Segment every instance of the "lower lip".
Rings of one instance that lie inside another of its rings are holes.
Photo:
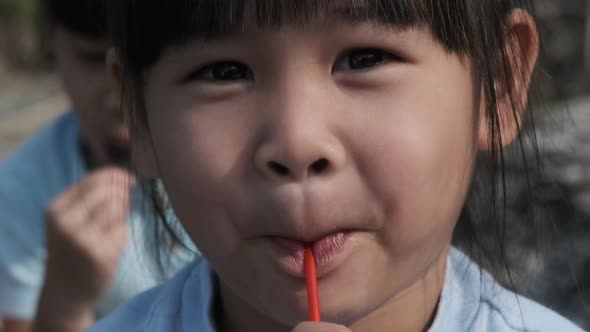
[[[317,273],[319,278],[324,277],[336,268],[344,260],[347,255],[349,244],[350,232],[339,232],[327,236],[313,243],[312,246],[316,262]],[[305,244],[300,241],[296,241],[277,237],[273,237],[271,241],[273,248],[273,253],[277,256],[279,264],[284,270],[295,277],[304,278],[304,256]]]

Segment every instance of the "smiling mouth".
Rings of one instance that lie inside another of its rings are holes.
[[[341,231],[326,235],[313,242],[309,243],[312,247],[316,261],[318,277],[325,276],[335,269],[342,261],[347,252],[350,252],[348,243],[350,238],[354,233],[350,231]],[[271,237],[270,241],[272,245],[280,266],[290,274],[299,278],[304,278],[303,263],[304,253],[306,242],[297,240],[280,237]]]

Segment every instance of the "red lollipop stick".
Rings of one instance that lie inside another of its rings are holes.
[[[305,245],[304,263],[304,267],[306,278],[309,312],[309,317],[310,321],[320,322],[320,318],[319,303],[317,285],[317,279],[316,264],[311,245]]]

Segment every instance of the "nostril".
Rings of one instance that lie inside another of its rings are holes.
[[[290,170],[285,166],[279,163],[272,161],[271,161],[267,163],[269,168],[277,174],[283,176],[289,175],[290,174]]]
[[[330,163],[329,162],[327,159],[323,158],[320,159],[314,162],[310,165],[310,169],[313,173],[318,174],[323,172],[328,168]]]

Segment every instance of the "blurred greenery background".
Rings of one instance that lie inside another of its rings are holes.
[[[43,56],[38,52],[45,46],[40,35],[42,22],[41,15],[38,4],[38,0],[0,0],[0,59],[5,67],[13,67],[9,69],[28,70],[35,68],[41,63]]]

